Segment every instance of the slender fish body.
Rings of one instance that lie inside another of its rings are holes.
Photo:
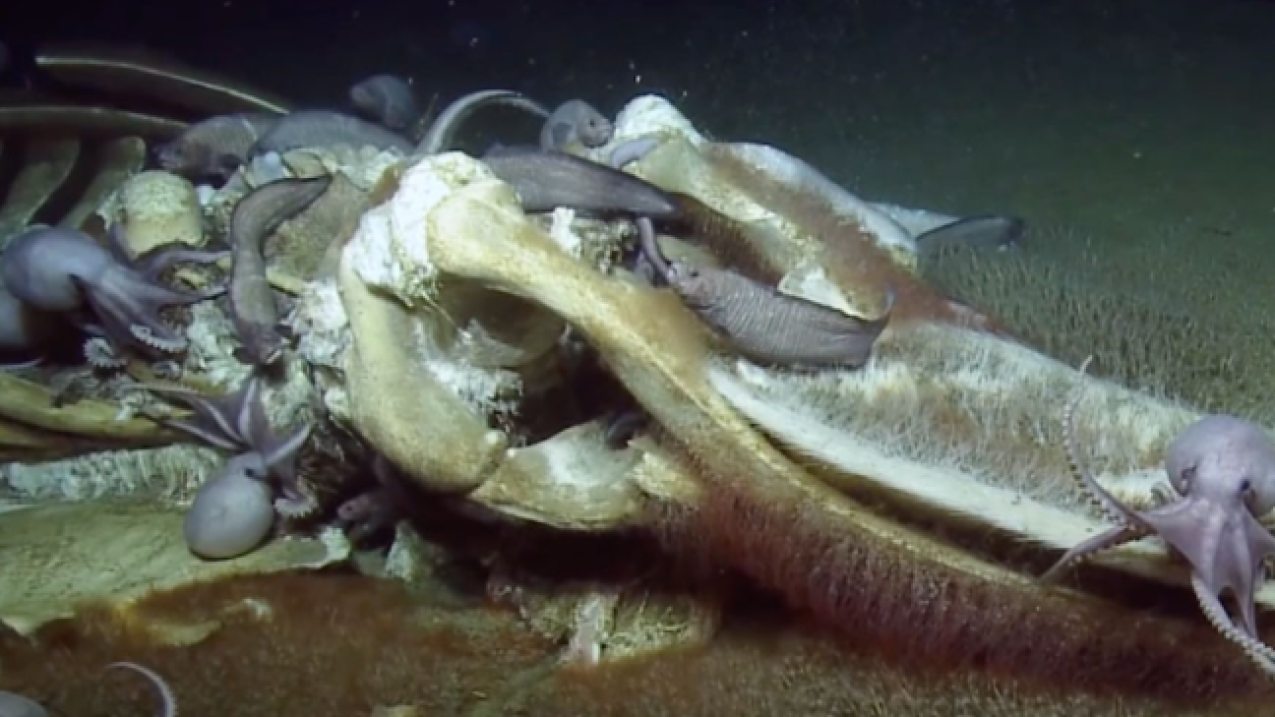
[[[324,192],[330,183],[330,177],[325,176],[311,179],[284,179],[261,186],[242,199],[235,208],[231,224],[231,236],[233,260],[229,293],[233,323],[241,345],[236,354],[240,360],[258,366],[273,365],[282,354],[284,339],[279,330],[279,314],[274,295],[267,278],[263,247],[265,240],[282,222],[306,208]]]
[[[174,140],[161,146],[157,153],[158,164],[165,170],[193,179],[216,178],[224,181],[246,161],[253,147],[279,120],[279,116],[262,113],[240,113],[212,117],[192,125]]]
[[[649,182],[599,163],[560,152],[523,147],[501,147],[488,152],[483,159],[497,177],[511,185],[518,193],[524,209],[529,212],[550,211],[558,207],[568,207],[599,215],[630,214],[660,219],[673,217],[679,213],[678,204],[670,195]]]
[[[357,147],[372,146],[380,150],[393,149],[406,153],[412,150],[412,143],[401,135],[377,124],[344,114],[325,110],[304,110],[291,113],[278,121],[253,147],[252,154],[257,155],[273,151],[281,154],[294,149],[338,145],[347,145]]]
[[[651,221],[641,217],[638,221],[642,252],[688,308],[724,339],[735,352],[759,363],[780,365],[861,367],[868,360],[875,342],[888,323],[894,301],[893,291],[889,295],[886,308],[878,319],[865,320],[813,302],[780,293],[772,287],[729,270],[707,267],[691,267],[665,259],[658,246]]]
[[[1018,246],[1025,231],[1025,222],[1018,217],[998,215],[980,215],[963,218],[921,234],[915,239],[919,250],[927,254],[939,251],[946,247],[965,246],[983,249],[1008,249]]]

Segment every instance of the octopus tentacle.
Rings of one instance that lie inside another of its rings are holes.
[[[210,291],[189,292],[172,289],[150,282],[129,267],[114,266],[105,271],[96,286],[91,286],[77,277],[71,277],[87,299],[111,339],[117,343],[170,353],[181,352],[187,345],[185,338],[181,336],[160,317],[160,311],[168,306],[189,304],[204,300],[224,291],[220,286]]]
[[[87,363],[94,368],[102,370],[112,370],[123,368],[127,362],[117,354],[109,341],[99,336],[93,336],[85,341],[83,347],[83,354]]]
[[[1247,545],[1233,540],[1231,544],[1223,544],[1223,539],[1237,530],[1231,518],[1216,505],[1196,496],[1189,495],[1177,504],[1140,514],[1145,522],[1174,550],[1184,556],[1198,575],[1218,591],[1227,586],[1247,585],[1245,574],[1251,574],[1251,566],[1245,564],[1241,557],[1248,555]]]
[[[1243,623],[1249,634],[1257,638],[1255,596],[1258,585],[1266,575],[1266,566],[1268,558],[1275,554],[1275,539],[1256,518],[1247,514],[1244,518],[1244,529],[1234,538],[1244,541],[1250,551],[1250,579],[1236,590],[1236,599],[1239,604]]]
[[[108,229],[106,247],[117,263],[127,266],[133,264],[132,250],[128,243],[122,223],[116,222]]]
[[[1239,646],[1252,661],[1268,674],[1275,675],[1275,650],[1237,628],[1226,613],[1219,599],[1198,574],[1193,574],[1191,578],[1192,588],[1203,613],[1212,626],[1226,639]]]
[[[1047,582],[1054,581],[1062,571],[1096,554],[1142,538],[1150,534],[1148,530],[1132,525],[1122,525],[1092,537],[1072,547],[1041,576],[1040,580]]]
[[[1080,391],[1065,407],[1063,417],[1065,436],[1065,448],[1072,478],[1085,496],[1112,522],[1118,524],[1132,523],[1141,525],[1149,533],[1150,529],[1137,515],[1123,505],[1101,486],[1081,458],[1078,442],[1076,438],[1074,415],[1083,395]],[[1091,354],[1082,363],[1077,370],[1082,379],[1093,359]]]
[[[646,136],[624,141],[613,148],[607,160],[608,164],[614,168],[620,169],[632,162],[639,161],[663,143],[663,138],[654,136]]]
[[[157,332],[151,326],[135,324],[130,327],[130,332],[133,338],[164,353],[175,354],[184,351],[189,345],[185,338],[179,337],[166,337]]]
[[[158,418],[160,422],[183,431],[221,449],[231,451],[251,451],[260,455],[263,475],[253,477],[265,479],[265,473],[271,473],[279,478],[286,490],[296,490],[295,456],[310,436],[311,427],[307,424],[285,437],[278,437],[272,429],[261,398],[262,380],[255,374],[249,376],[235,392],[221,396],[212,396],[183,388],[146,384],[141,387],[154,392],[172,394],[196,412],[194,420]]]
[[[226,289],[223,284],[196,291],[189,291],[171,288],[148,281],[139,273],[132,269],[117,268],[108,278],[109,282],[118,283],[111,288],[127,292],[147,308],[154,311],[166,306],[190,304],[211,298],[215,298],[225,293]]]
[[[136,672],[146,678],[155,688],[161,700],[161,708],[158,717],[177,717],[178,713],[177,701],[169,684],[161,675],[147,667],[133,662],[122,661],[109,664],[104,668],[103,672],[115,669],[126,669]]]
[[[213,263],[229,256],[230,252],[226,250],[209,251],[188,248],[184,246],[157,248],[134,258],[121,223],[116,222],[108,231],[107,248],[118,264],[130,268],[138,273],[149,282],[157,282],[160,274],[177,263]]]
[[[230,415],[238,435],[245,444],[256,448],[264,441],[260,439],[270,436],[270,427],[261,398],[261,379],[253,373],[244,383],[236,393],[232,394],[234,400],[229,407],[234,411]]]
[[[273,501],[273,507],[277,514],[287,519],[303,519],[314,515],[320,506],[318,500],[308,491],[301,488],[299,484],[291,486],[284,486],[281,490],[281,495]]]
[[[286,485],[296,485],[296,476],[295,461],[296,455],[310,436],[311,428],[310,424],[305,424],[286,438],[281,440],[271,434],[268,439],[259,440],[260,448],[266,466],[282,479]]]
[[[114,290],[92,291],[88,285],[77,277],[72,277],[72,281],[82,289],[87,302],[93,311],[103,336],[117,348],[128,346],[139,349],[146,356],[154,358],[164,355],[165,347],[180,346],[179,351],[185,348],[185,340],[179,336],[156,316],[150,316],[129,293]],[[138,332],[139,326],[145,330]]]
[[[221,396],[212,396],[185,388],[148,384],[140,384],[138,388],[153,392],[174,395],[196,413],[192,420],[165,418],[155,419],[163,424],[185,432],[215,447],[230,451],[246,450],[248,442],[240,430],[238,417],[242,412],[244,388],[232,394]]]
[[[208,251],[182,248],[168,248],[156,251],[138,259],[134,264],[134,269],[149,281],[158,281],[159,276],[169,268],[179,263],[185,263],[208,264],[217,262],[230,257],[231,252],[227,250]],[[213,291],[216,293],[206,298],[222,294],[226,291],[226,286],[217,286],[205,291]]]

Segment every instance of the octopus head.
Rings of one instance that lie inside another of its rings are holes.
[[[1275,507],[1275,445],[1261,428],[1245,420],[1225,415],[1212,415],[1197,421],[1176,438],[1166,453],[1165,464],[1170,482],[1180,495],[1194,497],[1234,511],[1241,504],[1255,516],[1263,515]]]
[[[1275,553],[1275,540],[1257,518],[1275,507],[1275,445],[1260,426],[1234,416],[1214,415],[1202,418],[1177,437],[1166,453],[1165,465],[1171,482],[1182,499],[1154,510],[1135,513],[1135,521],[1158,534],[1190,562],[1198,592],[1212,597],[1230,589],[1239,605],[1241,625],[1249,636],[1255,636],[1254,592],[1263,575],[1264,558]],[[1206,604],[1206,610],[1218,608]]]
[[[268,471],[260,453],[248,452],[235,457],[228,461],[220,473],[206,482],[199,490],[184,519],[184,536],[189,550],[197,556],[207,559],[228,559],[246,554],[262,543],[273,525],[275,515],[270,487],[260,479]]]
[[[159,311],[169,306],[186,305],[212,297],[223,290],[219,288],[210,292],[185,292],[162,286],[151,273],[131,264],[119,224],[113,226],[110,249],[79,230],[44,226],[33,228],[14,238],[0,260],[0,275],[6,288],[17,299],[33,309],[81,316],[85,308],[91,309],[91,333],[104,335],[116,346],[128,346],[148,356],[157,357],[183,352],[187,340],[161,319]]]
[[[1078,398],[1069,403],[1064,413],[1067,452],[1079,485],[1120,525],[1073,546],[1044,576],[1047,580],[1083,557],[1155,533],[1187,560],[1191,567],[1191,587],[1206,618],[1226,638],[1241,647],[1266,673],[1275,674],[1275,650],[1261,642],[1257,633],[1255,601],[1256,588],[1264,576],[1264,560],[1275,553],[1275,539],[1257,519],[1275,506],[1275,444],[1260,426],[1234,416],[1207,415],[1188,427],[1171,443],[1165,454],[1165,470],[1180,499],[1149,511],[1135,510],[1117,499],[1096,480],[1080,457],[1073,424]],[[1238,626],[1223,606],[1219,596],[1230,590],[1239,612]]]

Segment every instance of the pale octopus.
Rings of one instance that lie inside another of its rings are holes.
[[[209,263],[228,255],[224,252],[207,252],[181,248],[160,250],[137,259],[131,258],[121,225],[117,224],[110,229],[108,247],[83,232],[66,228],[42,226],[31,228],[12,240],[0,259],[0,277],[7,292],[27,307],[43,312],[64,314],[96,339],[86,344],[86,358],[97,367],[120,366],[125,348],[152,358],[167,358],[186,350],[187,340],[159,317],[165,307],[185,305],[213,298],[225,292],[223,285],[195,292],[177,290],[160,284],[159,275],[175,263],[187,261]],[[0,326],[0,334],[28,335],[12,328]],[[21,316],[16,311],[4,315]]]
[[[1256,519],[1275,508],[1275,444],[1259,425],[1230,415],[1209,415],[1199,419],[1177,436],[1166,451],[1165,466],[1176,500],[1152,510],[1140,511],[1129,508],[1104,489],[1081,461],[1074,430],[1074,414],[1078,398],[1069,403],[1064,413],[1067,452],[1074,479],[1117,526],[1073,546],[1041,579],[1051,580],[1063,569],[1092,554],[1156,533],[1190,563],[1192,589],[1207,619],[1224,637],[1240,646],[1266,673],[1275,674],[1275,650],[1260,641],[1256,627],[1255,592],[1265,575],[1265,558],[1275,554],[1275,537]],[[1229,588],[1239,611],[1240,623],[1238,627],[1222,606],[1220,594]]]

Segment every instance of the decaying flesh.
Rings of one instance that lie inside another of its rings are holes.
[[[327,176],[310,179],[283,179],[261,186],[242,199],[235,208],[230,228],[233,262],[229,293],[233,321],[241,346],[236,352],[236,358],[257,366],[273,365],[282,355],[285,341],[279,330],[280,317],[274,294],[267,278],[263,247],[266,238],[284,221],[308,206],[326,191],[331,179]]]
[[[864,645],[886,646],[905,660],[1008,672],[1057,683],[1061,670],[1068,689],[1125,687],[1206,698],[1239,693],[1256,698],[1266,694],[1243,662],[1232,659],[1197,624],[1165,618],[1133,619],[1134,611],[1088,596],[1043,589],[1031,579],[849,499],[778,451],[708,380],[717,362],[707,350],[693,314],[679,309],[673,292],[651,291],[584,265],[523,214],[507,186],[485,181],[462,187],[422,217],[424,249],[436,271],[526,297],[563,315],[595,348],[670,439],[660,446],[689,473],[690,488],[668,487],[668,502],[685,502],[684,511],[672,505],[660,518],[660,528],[682,531],[667,541],[668,549],[731,565]],[[1203,638],[1198,648],[1182,651],[1182,645]],[[416,198],[402,195],[403,209]]]

